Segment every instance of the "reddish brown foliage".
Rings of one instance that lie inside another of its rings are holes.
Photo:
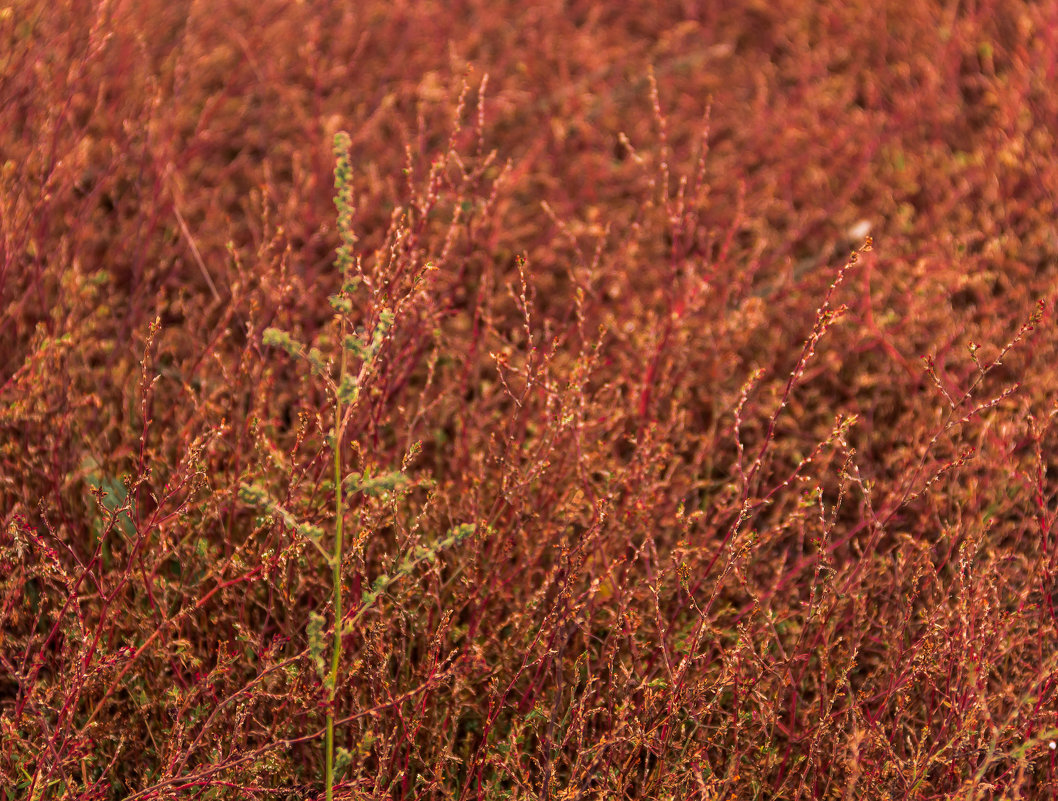
[[[328,396],[308,368],[261,344],[267,326],[326,345],[336,284],[332,135],[351,133],[357,245],[364,279],[352,317],[370,333],[386,308],[396,315],[352,416],[343,455],[351,470],[406,472],[406,490],[356,499],[345,521],[355,539],[343,569],[351,616],[376,579],[465,521],[477,533],[388,587],[347,636],[337,701],[338,741],[352,756],[335,794],[342,799],[483,798],[1046,798],[1058,791],[1053,739],[1057,733],[1056,351],[1051,305],[1057,273],[1058,2],[880,2],[350,3],[21,0],[0,12],[0,758],[0,799],[316,798],[325,692],[312,666],[305,626],[330,598],[326,565],[293,529],[240,499],[240,486],[259,485],[296,518],[332,531]]]

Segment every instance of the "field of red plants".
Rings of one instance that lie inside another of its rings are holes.
[[[242,0],[12,0],[0,15],[0,801],[499,799],[1046,799],[1058,795],[1058,340],[1053,332],[1058,259],[1058,0],[481,2]]]

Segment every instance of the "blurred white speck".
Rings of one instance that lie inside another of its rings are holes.
[[[1058,746],[1055,741],[1050,741],[1049,743],[1049,747],[1051,750],[1055,750]]]
[[[846,232],[848,237],[853,240],[862,240],[872,231],[872,224],[869,220],[863,219],[851,226]]]

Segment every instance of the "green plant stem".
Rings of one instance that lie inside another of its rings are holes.
[[[341,446],[342,432],[344,428],[340,394],[335,392],[335,418],[333,440],[335,500],[335,539],[332,560],[332,593],[334,612],[334,628],[330,671],[327,684],[328,692],[325,744],[325,801],[333,801],[334,767],[334,706],[341,653],[342,592],[341,573],[343,546],[343,504]],[[339,387],[344,380],[346,371],[346,353],[342,347],[340,360]],[[341,322],[341,335],[338,342],[344,341],[345,323],[343,318]]]

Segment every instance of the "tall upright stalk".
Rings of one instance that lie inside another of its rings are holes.
[[[347,385],[347,354],[344,345],[346,330],[346,318],[340,305],[335,309],[339,327],[339,371],[337,388],[334,399],[333,458],[335,505],[335,533],[333,553],[331,557],[332,567],[333,635],[330,670],[325,683],[327,691],[325,750],[325,801],[333,801],[334,767],[334,708],[342,642],[342,582],[341,572],[343,553],[343,489],[342,444],[344,426],[343,415],[343,393]],[[337,226],[341,241],[336,259],[341,275],[339,298],[344,300],[349,267],[352,261],[352,249],[355,239],[351,226],[349,140],[346,134],[340,133],[335,137],[334,148],[336,158],[335,175],[335,201],[338,213]]]
[[[332,801],[336,773],[349,764],[349,751],[334,748],[335,707],[342,652],[342,635],[352,630],[370,607],[395,583],[421,566],[436,559],[439,553],[475,533],[475,524],[461,524],[450,529],[445,537],[413,547],[389,574],[378,575],[361,597],[358,610],[343,626],[342,575],[345,498],[357,495],[372,496],[400,490],[408,481],[402,471],[374,472],[370,467],[343,477],[342,447],[348,414],[357,405],[363,380],[368,376],[394,322],[393,310],[381,306],[375,323],[363,333],[351,332],[348,317],[353,307],[351,297],[360,283],[360,262],[354,257],[356,237],[352,229],[353,208],[348,134],[339,131],[334,140],[337,224],[340,240],[336,258],[342,286],[329,300],[336,313],[338,375],[332,375],[333,361],[326,360],[318,348],[301,343],[284,330],[268,327],[262,333],[262,344],[284,350],[289,356],[307,361],[313,372],[324,380],[333,397],[334,422],[329,442],[333,455],[335,525],[333,548],[329,552],[322,543],[325,533],[319,526],[300,520],[272,497],[266,487],[254,482],[241,485],[240,499],[278,518],[319,550],[331,568],[333,619],[330,665],[326,666],[324,617],[316,612],[310,614],[307,627],[309,649],[317,675],[321,678],[326,695],[325,761],[325,798]],[[350,355],[360,363],[359,371],[350,368]],[[356,267],[357,274],[350,276],[350,267]]]
[[[340,397],[336,396],[333,452],[334,458],[335,510],[335,535],[332,570],[332,595],[334,614],[334,629],[330,672],[327,679],[328,699],[326,718],[325,758],[326,762],[325,775],[326,801],[332,801],[334,777],[334,705],[341,652],[342,589],[341,572],[343,549],[343,508],[341,448],[342,408]],[[346,357],[343,348],[340,360],[340,380],[345,379]],[[341,334],[344,339],[344,317],[341,326]]]

